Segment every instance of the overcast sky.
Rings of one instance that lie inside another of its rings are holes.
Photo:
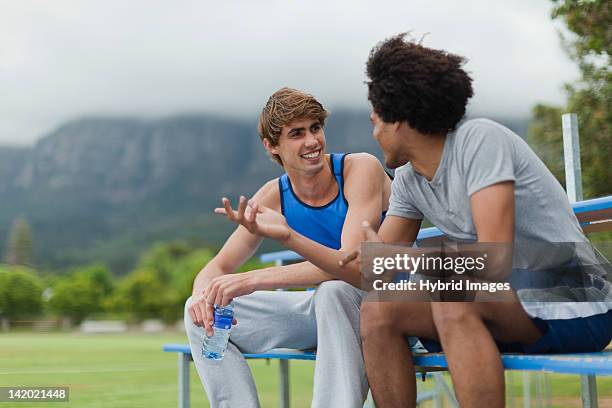
[[[463,55],[469,59],[466,68],[474,78],[475,94],[469,110],[480,114],[509,117],[527,117],[535,102],[564,103],[562,84],[577,78],[577,70],[561,49],[557,31],[561,24],[550,20],[551,1],[545,0],[378,0],[374,1],[346,0],[271,1],[267,0],[177,1],[140,0],[56,1],[0,0],[0,144],[30,144],[65,121],[84,115],[108,115],[156,117],[185,112],[209,112],[251,119],[276,89],[286,85],[314,93],[331,111],[343,107],[368,109],[365,81],[365,63],[370,49],[379,41],[399,32],[411,30],[417,38],[428,32],[423,44]]]

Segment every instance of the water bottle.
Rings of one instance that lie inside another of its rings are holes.
[[[203,357],[215,360],[222,360],[228,343],[234,314],[234,304],[233,301],[225,307],[214,305],[214,312],[213,335],[209,337],[205,335],[202,352]]]

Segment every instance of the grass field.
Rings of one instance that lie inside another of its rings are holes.
[[[55,386],[64,385],[70,387],[70,402],[50,404],[54,408],[69,407],[112,408],[131,407],[143,407],[152,408],[177,406],[177,357],[175,353],[164,353],[161,349],[164,342],[186,343],[185,335],[173,334],[148,335],[144,334],[96,335],[56,333],[43,334],[23,333],[0,334],[0,386]],[[274,361],[268,365],[265,361],[250,361],[263,407],[277,407],[278,377],[278,365]],[[314,366],[311,362],[296,362],[291,365],[292,397],[292,407],[309,407]],[[191,368],[191,399],[193,407],[209,407],[194,367],[192,363]],[[34,403],[0,403],[0,407],[14,406],[18,408],[41,408],[48,404]]]
[[[177,406],[177,358],[175,353],[165,353],[160,350],[164,343],[186,343],[184,334],[147,334],[135,333],[116,335],[88,335],[77,333],[17,333],[0,334],[0,386],[55,386],[62,385],[70,387],[70,402],[49,404],[35,403],[0,403],[0,408],[12,406],[17,408],[68,407],[114,408],[131,407],[141,407],[152,408]],[[262,407],[278,407],[278,362],[257,361],[249,363],[254,372]],[[306,361],[292,361],[291,366],[291,387],[292,407],[298,408],[310,406],[314,363]],[[553,405],[557,407],[580,406],[578,376],[555,375],[551,377]],[[193,365],[191,365],[191,399],[193,407],[209,407]],[[600,398],[600,407],[612,406],[612,377],[598,379]],[[514,373],[514,395],[521,395],[522,378],[520,373]],[[518,399],[517,406],[523,406]]]

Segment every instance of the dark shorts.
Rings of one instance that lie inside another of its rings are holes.
[[[542,333],[542,337],[532,345],[526,346],[520,343],[506,343],[496,342],[500,351],[532,354],[551,353],[577,353],[602,351],[612,340],[612,309],[605,313],[582,318],[545,320],[537,318],[531,318],[534,323]],[[426,339],[419,339],[428,352],[442,352],[442,347],[438,341]]]

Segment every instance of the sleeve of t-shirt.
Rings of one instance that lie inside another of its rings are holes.
[[[416,207],[412,201],[409,189],[406,172],[399,169],[395,172],[395,177],[392,182],[391,195],[389,201],[389,207],[387,212],[387,216],[396,216],[411,219],[423,219],[423,215]]]
[[[494,123],[476,121],[468,124],[459,146],[459,158],[463,170],[466,187],[469,196],[482,189],[501,182],[516,180],[514,169],[514,150],[511,137],[504,128]]]

